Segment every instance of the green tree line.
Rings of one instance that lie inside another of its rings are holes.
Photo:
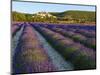
[[[77,22],[81,22],[79,23],[84,22],[82,23],[87,22],[95,22],[96,20],[96,12],[94,11],[85,11],[73,10],[69,10],[71,11],[66,11],[58,13],[56,12],[57,13],[52,12],[50,13],[58,17],[58,19],[65,21],[69,21],[72,20]]]
[[[73,11],[58,12],[48,12],[52,15],[57,17],[55,18],[51,16],[51,17],[46,16],[44,17],[39,16],[35,14],[21,13],[13,11],[12,14],[12,20],[15,21],[20,21],[35,22],[54,22],[52,23],[57,22],[64,21],[68,22],[66,21],[72,21],[78,23],[92,22],[96,22],[96,12],[90,11],[79,11],[75,10],[77,11],[73,10],[75,11],[71,10]]]
[[[12,12],[12,20],[14,21],[18,21],[23,22],[21,21],[34,22],[52,22],[50,23],[55,22],[56,22],[57,19],[52,16],[50,17],[47,16],[43,17],[33,14],[29,14],[16,12],[14,12],[16,11]],[[34,17],[33,18],[33,16],[34,16]]]

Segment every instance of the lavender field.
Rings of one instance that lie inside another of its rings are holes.
[[[16,74],[29,73],[48,72],[67,71],[78,70],[82,70],[95,69],[96,67],[96,26],[86,25],[77,25],[71,24],[73,25],[63,24],[57,24],[43,23],[25,22],[19,22],[17,23],[12,23],[11,29],[12,35],[12,55],[12,73]]]

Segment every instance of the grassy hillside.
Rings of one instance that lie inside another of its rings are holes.
[[[32,15],[34,14],[22,13],[14,11],[12,13],[12,20],[15,21],[32,21]]]
[[[64,20],[75,20],[80,21],[78,20],[83,21],[95,22],[96,16],[96,12],[90,11],[79,11],[75,10],[77,11],[72,10],[70,11],[66,11],[59,13],[56,12],[56,13],[51,12],[51,14],[63,19]]]
[[[57,12],[49,12],[50,14],[57,17],[57,21],[54,22],[63,23],[95,23],[96,17],[96,12],[90,11],[83,11],[73,10],[69,10],[71,11]],[[17,12],[12,12],[12,17],[13,21],[35,21],[33,19],[35,18],[31,17],[36,14],[21,13]],[[48,17],[47,20],[46,18],[44,22],[46,22],[48,20],[49,23]]]

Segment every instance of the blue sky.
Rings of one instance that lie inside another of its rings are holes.
[[[67,5],[61,4],[53,4],[41,3],[27,2],[14,2],[13,0],[12,5],[12,11],[15,11],[27,13],[32,13],[30,14],[39,12],[43,11],[50,12],[61,12],[69,10],[82,10],[85,11],[83,10],[88,11],[95,11],[95,6],[87,6],[73,5],[69,5],[65,4]]]

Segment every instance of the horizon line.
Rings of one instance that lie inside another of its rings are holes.
[[[32,13],[25,12],[19,11],[13,11],[12,9],[12,12],[15,12],[28,14],[34,14],[40,12],[47,12],[52,13],[50,12],[59,13],[70,11],[78,11],[91,12],[97,12],[95,11],[90,10],[92,11],[89,10],[70,10],[60,11],[62,12],[58,11],[59,12],[55,11],[40,11]]]

